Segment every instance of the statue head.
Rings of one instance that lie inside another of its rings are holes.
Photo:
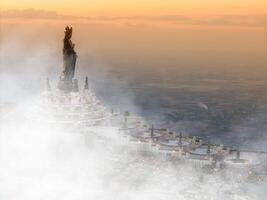
[[[68,40],[72,37],[72,27],[67,26],[65,29],[65,39],[69,39]]]

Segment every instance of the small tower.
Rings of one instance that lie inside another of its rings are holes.
[[[151,127],[150,131],[151,129],[151,138],[155,137],[154,136],[154,129],[155,131],[154,126],[152,123]]]
[[[182,145],[182,132],[180,132],[179,139],[179,146],[181,149]]]
[[[211,150],[210,147],[211,149],[210,142],[210,141],[208,141],[207,154],[210,155],[211,151]]]
[[[86,75],[85,81],[84,90],[89,90],[88,77]]]
[[[128,118],[130,115],[130,114],[127,110],[124,114],[124,127],[127,128],[128,127],[127,122],[128,124]]]
[[[51,88],[49,78],[47,78],[46,81],[46,91],[51,91]]]

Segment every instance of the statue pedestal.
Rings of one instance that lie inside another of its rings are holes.
[[[66,80],[61,78],[58,84],[58,89],[61,91],[68,93],[73,91],[73,82],[70,80]]]
[[[79,90],[78,83],[77,79],[69,80],[70,79],[65,79],[61,77],[58,84],[58,88],[61,92],[62,91],[66,93],[74,92],[78,92]]]

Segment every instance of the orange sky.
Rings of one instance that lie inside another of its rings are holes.
[[[7,48],[11,49],[10,55],[13,55],[13,46],[9,44],[13,42],[15,46],[23,46],[22,52],[28,52],[31,47],[33,55],[43,42],[44,46],[50,45],[48,49],[55,59],[54,51],[59,53],[55,58],[60,58],[61,48],[61,40],[63,36],[65,25],[70,25],[74,27],[74,34],[73,39],[80,56],[79,61],[82,66],[82,60],[95,55],[109,65],[117,69],[132,68],[160,68],[164,67],[193,68],[213,70],[236,69],[248,74],[254,72],[256,67],[260,74],[266,74],[267,36],[267,0],[119,0],[0,0],[0,21],[1,35],[0,40],[1,44],[5,43]]]
[[[2,10],[30,8],[57,11],[59,14],[81,16],[98,16],[102,15],[109,16],[120,16],[143,15],[157,15],[180,14],[192,15],[196,14],[215,15],[235,14],[240,15],[263,15],[267,14],[267,0],[193,0],[122,0],[51,0],[1,0],[1,8]]]

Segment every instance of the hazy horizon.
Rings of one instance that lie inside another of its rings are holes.
[[[42,24],[38,24],[39,19],[28,19],[24,21],[6,21],[1,24],[1,84],[0,88],[5,94],[0,98],[3,102],[16,101],[26,95],[32,95],[40,93],[44,85],[44,80],[49,77],[54,88],[55,88],[62,69],[62,40],[65,26],[70,25],[74,28],[73,39],[78,57],[76,68],[76,75],[82,88],[84,77],[89,76],[89,82],[99,96],[109,108],[128,110],[156,123],[160,126],[181,130],[188,134],[207,135],[212,135],[216,138],[221,137],[230,143],[228,136],[235,134],[237,127],[242,126],[260,115],[265,115],[264,103],[267,99],[264,91],[267,84],[265,78],[267,62],[265,58],[267,38],[265,29],[254,28],[198,27],[172,27],[136,26],[73,22],[69,24],[65,21],[46,21]],[[261,123],[251,125],[257,133],[257,139],[263,135],[265,130]],[[213,114],[209,115],[197,105],[201,101],[214,110]],[[239,133],[235,136],[237,141],[243,136]],[[234,109],[235,114],[231,114]]]

